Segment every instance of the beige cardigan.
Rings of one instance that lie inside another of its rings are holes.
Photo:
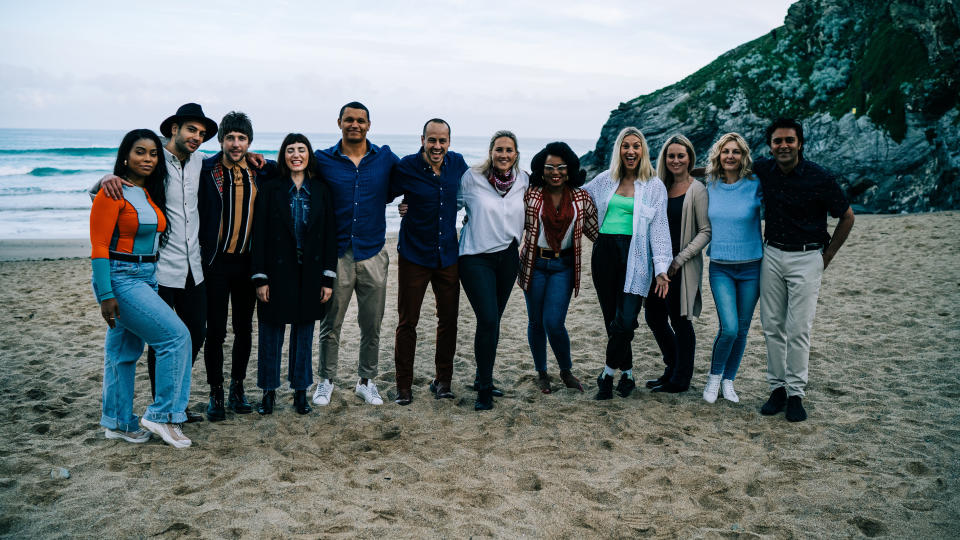
[[[703,184],[694,178],[686,192],[682,208],[680,251],[674,260],[682,267],[682,277],[680,303],[681,315],[688,318],[699,317],[702,308],[701,289],[703,266],[703,250],[711,239],[711,227],[708,216],[708,194]]]

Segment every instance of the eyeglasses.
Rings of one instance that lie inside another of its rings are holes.
[[[565,173],[568,169],[568,165],[561,165],[557,166],[546,164],[544,167],[545,172],[552,172],[557,171],[561,173]]]

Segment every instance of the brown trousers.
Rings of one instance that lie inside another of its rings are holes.
[[[399,390],[410,390],[413,382],[413,370],[417,338],[417,328],[427,285],[431,283],[435,296],[438,322],[436,336],[435,369],[435,380],[450,385],[453,372],[453,359],[456,348],[457,325],[460,291],[457,264],[438,269],[429,268],[412,263],[401,256],[398,260],[398,306],[399,320],[396,332],[395,345],[396,384]]]

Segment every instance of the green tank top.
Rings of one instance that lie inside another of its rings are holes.
[[[615,193],[609,202],[600,232],[606,234],[617,234],[632,235],[633,231],[633,219],[634,199],[631,197],[625,197]]]

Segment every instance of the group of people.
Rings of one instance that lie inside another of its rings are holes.
[[[129,132],[120,144],[114,170],[93,187],[91,217],[93,288],[107,324],[101,421],[107,437],[142,443],[155,434],[177,449],[191,446],[181,424],[204,419],[187,408],[193,364],[202,346],[210,394],[206,415],[211,422],[225,419],[226,412],[272,414],[275,407],[284,338],[289,325],[288,380],[300,415],[329,404],[336,385],[341,330],[350,299],[356,294],[360,337],[356,394],[372,406],[384,403],[376,384],[389,259],[385,244],[385,205],[402,196],[398,256],[398,323],[395,336],[396,404],[413,402],[413,370],[419,317],[428,284],[434,291],[437,313],[435,373],[429,388],[436,399],[451,398],[461,284],[477,319],[474,339],[476,410],[489,410],[503,393],[493,382],[501,319],[515,283],[523,290],[528,314],[527,335],[539,390],[547,395],[555,389],[547,367],[547,342],[555,355],[563,387],[585,391],[575,374],[565,319],[572,297],[579,294],[584,236],[593,242],[592,275],[607,335],[604,367],[597,379],[597,400],[630,395],[636,387],[631,347],[641,309],[663,355],[664,373],[645,383],[653,392],[685,392],[693,376],[695,337],[691,319],[700,315],[704,249],[710,258],[709,277],[720,323],[702,399],[739,401],[733,386],[757,301],[767,346],[767,379],[772,393],[760,412],[769,416],[785,410],[788,421],[802,421],[810,335],[822,274],[848,235],[855,217],[833,174],[803,158],[803,128],[791,119],[776,119],[765,132],[773,157],[752,160],[747,142],[737,133],[724,134],[711,148],[706,169],[697,169],[693,144],[680,134],[663,144],[654,170],[647,141],[639,129],[627,126],[616,139],[609,168],[587,183],[577,155],[566,143],[552,142],[532,157],[530,174],[518,167],[519,145],[514,133],[499,130],[491,137],[487,159],[471,168],[451,147],[451,125],[436,117],[423,124],[420,151],[402,158],[367,139],[371,112],[358,101],[342,106],[337,121],[342,137],[333,147],[315,151],[305,135],[293,133],[284,137],[275,162],[249,151],[254,129],[246,114],[230,111],[218,125],[195,103],[186,104],[159,125],[166,142],[146,128]],[[134,369],[146,343],[153,400],[141,418],[133,413]],[[251,352],[253,308],[258,314],[257,386],[264,392],[257,406],[248,401],[243,387]],[[228,305],[232,306],[233,348],[228,391],[223,372]],[[193,153],[215,135],[222,151],[202,161]],[[313,392],[313,334],[319,320],[318,381]],[[827,230],[826,215],[840,218],[832,237]],[[467,212],[458,238],[458,210]]]

